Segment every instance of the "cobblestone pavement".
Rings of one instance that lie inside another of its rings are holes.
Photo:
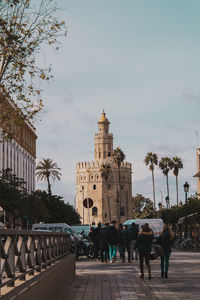
[[[146,278],[142,279],[139,278],[139,265],[137,261],[123,264],[118,260],[113,264],[101,262],[84,258],[78,261],[77,264],[76,278],[71,288],[68,292],[63,300],[121,300],[160,299],[183,299],[187,300],[191,299],[196,300],[200,300],[200,253],[196,253],[179,251],[174,251],[171,256],[169,274],[169,279],[162,279],[160,276],[160,260],[151,261],[152,271],[152,279],[148,280],[146,272]]]

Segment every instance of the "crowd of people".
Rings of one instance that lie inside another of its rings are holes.
[[[126,252],[127,252],[128,262],[131,263],[131,261],[139,259],[140,273],[141,271],[140,278],[144,278],[144,260],[148,273],[148,279],[151,279],[151,272],[150,259],[153,259],[152,254],[152,243],[154,238],[154,234],[152,230],[147,223],[141,226],[141,231],[138,230],[138,226],[134,223],[130,226],[125,225],[121,224],[117,227],[116,221],[112,220],[111,224],[107,223],[103,226],[100,222],[96,228],[90,227],[89,238],[94,244],[94,253],[96,260],[100,259],[102,263],[104,262],[106,263],[108,262],[115,263],[118,249],[120,257],[122,263],[125,263]],[[156,253],[156,257],[160,256],[161,262],[161,278],[168,278],[168,274],[169,262],[171,251],[171,246],[173,238],[173,234],[170,227],[165,223],[163,229],[157,241],[157,247],[155,247]]]

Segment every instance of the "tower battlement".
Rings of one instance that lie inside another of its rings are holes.
[[[97,161],[88,162],[84,161],[86,162],[78,162],[76,165],[77,172],[79,170],[85,169],[89,170],[100,168],[101,166],[104,162],[102,161],[103,162]],[[127,162],[123,162],[122,161],[120,169],[121,168],[122,169],[126,169],[131,170],[132,168],[132,167],[131,163]]]

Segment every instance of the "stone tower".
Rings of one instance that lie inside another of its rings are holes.
[[[128,219],[132,218],[133,214],[132,205],[132,172],[131,163],[125,162],[121,163],[121,167],[118,169],[114,162],[112,155],[113,153],[113,135],[109,131],[110,122],[106,117],[104,110],[98,124],[98,133],[95,134],[94,141],[94,161],[90,162],[78,162],[76,168],[76,207],[78,212],[82,218],[82,223],[97,225],[98,222],[106,223],[114,219],[119,222],[123,222]],[[102,165],[110,165],[110,171],[107,180],[101,175]],[[83,201],[88,198],[92,199],[94,205],[90,208],[85,208],[83,205]]]

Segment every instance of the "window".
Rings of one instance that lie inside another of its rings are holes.
[[[121,207],[120,212],[120,216],[125,216],[125,212],[124,207]]]
[[[93,175],[91,175],[90,179],[93,180]]]
[[[98,216],[98,208],[97,207],[93,207],[92,210],[92,216]]]
[[[93,190],[96,190],[96,185],[94,184],[93,186]]]
[[[107,213],[105,213],[104,215],[105,219],[107,217]]]
[[[121,185],[121,190],[123,190],[123,185]]]
[[[108,190],[112,189],[111,188],[111,185],[109,183],[108,185]]]
[[[84,186],[82,186],[82,192],[84,190]]]
[[[108,157],[112,156],[111,155],[110,151],[109,153],[108,151]]]
[[[124,175],[123,178],[124,179],[125,179]]]
[[[97,181],[99,178],[98,174],[96,177]]]

